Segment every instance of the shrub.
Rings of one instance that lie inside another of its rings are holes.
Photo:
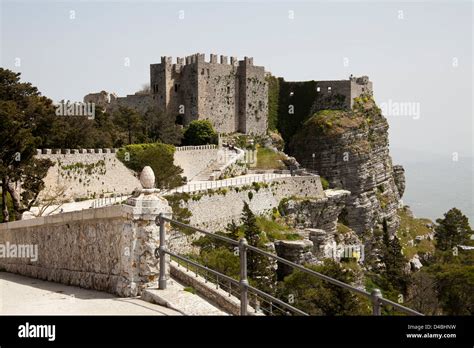
[[[185,145],[195,145],[216,144],[218,139],[217,134],[212,125],[208,120],[195,120],[190,123],[186,129],[184,133],[184,137],[183,141]]]
[[[139,173],[145,166],[149,166],[153,169],[155,176],[155,185],[159,188],[171,188],[179,186],[183,184],[185,180],[179,175],[183,172],[181,168],[173,164],[175,147],[171,145],[159,143],[152,143],[150,144],[138,144],[128,145],[122,148],[118,151],[117,156],[127,167]]]
[[[329,186],[329,181],[323,177],[320,177],[321,183],[324,190],[329,189],[330,185]]]

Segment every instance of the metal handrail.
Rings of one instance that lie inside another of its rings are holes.
[[[249,290],[254,292],[261,296],[270,300],[301,315],[308,315],[308,314],[250,285],[247,278],[247,249],[278,261],[291,267],[340,287],[368,298],[372,303],[373,315],[381,315],[381,308],[382,304],[389,305],[407,314],[422,316],[423,314],[382,297],[382,292],[378,289],[373,289],[371,293],[357,288],[348,284],[315,271],[248,244],[244,237],[237,241],[230,238],[197,228],[164,216],[164,214],[160,214],[156,219],[156,224],[160,226],[160,243],[159,247],[155,252],[155,256],[159,258],[160,264],[159,289],[166,289],[166,264],[165,255],[167,254],[224,279],[231,283],[240,287],[241,293],[241,315],[247,315],[248,293]],[[211,269],[187,258],[170,251],[166,250],[165,225],[166,221],[175,225],[196,231],[203,234],[229,243],[233,245],[238,245],[239,249],[240,263],[240,280],[238,281],[226,275]]]
[[[197,264],[198,270],[192,270],[197,276],[198,274],[204,278],[206,283],[208,281],[206,273],[211,270],[210,274],[211,273],[216,275],[215,285],[224,290],[228,292],[228,296],[232,296],[236,297],[240,296],[239,287],[233,289],[231,285],[236,283],[232,281],[222,281],[216,273],[218,273],[206,267],[201,265]],[[289,312],[280,307],[275,305],[274,298],[264,298],[260,296],[255,291],[255,301],[260,300],[257,306],[253,305],[255,313],[262,312],[267,312],[271,314],[273,307],[280,312],[284,314],[288,315]],[[290,307],[290,305],[283,302],[283,306],[288,310],[288,309],[299,313],[299,310],[294,307]],[[266,309],[260,305],[260,301],[270,304],[270,309]],[[183,257],[179,257],[179,261],[180,260],[186,263],[191,263],[188,259]],[[176,264],[178,268],[184,266],[178,262]],[[186,272],[188,271],[188,267],[186,266]],[[306,313],[302,312],[304,315],[308,315]],[[199,270],[203,270],[203,272],[199,272]],[[255,288],[251,288],[250,291]]]
[[[197,268],[215,275],[223,279],[227,282],[235,285],[238,287],[240,286],[240,282],[224,274],[207,267],[180,255],[170,251],[166,251],[166,255],[167,254],[171,256],[184,262],[188,263]],[[308,314],[282,301],[277,298],[262,291],[248,284],[247,289],[259,295],[288,309],[301,315],[308,315]]]

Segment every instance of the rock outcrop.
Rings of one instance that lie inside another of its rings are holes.
[[[395,177],[402,192],[403,190],[402,170],[398,167],[393,168],[388,145],[388,124],[373,100],[369,97],[355,98],[353,110],[324,110],[317,113],[310,118],[293,138],[290,144],[290,150],[299,162],[308,167],[314,167],[322,177],[329,181],[330,186],[350,191],[345,209],[341,212],[340,221],[352,229],[365,239],[371,239],[374,228],[381,229],[384,220],[390,233],[394,234],[400,222],[397,213],[400,197],[400,193],[396,183]]]
[[[393,168],[393,174],[395,182],[395,184],[397,187],[400,198],[402,198],[403,195],[405,190],[406,185],[405,178],[405,171],[402,165],[394,165]]]
[[[335,234],[337,229],[337,224],[338,218],[345,206],[347,201],[350,196],[350,192],[345,190],[324,190],[326,197],[317,199],[307,198],[303,199],[299,198],[291,198],[285,199],[280,202],[279,208],[281,215],[285,217],[287,224],[297,229],[312,228],[318,228],[323,230],[330,234]]]
[[[313,251],[313,243],[309,240],[305,239],[303,240],[297,240],[293,241],[283,240],[279,240],[274,243],[275,250],[277,255],[283,258],[298,264],[302,265],[308,263],[312,263],[316,261],[314,258],[312,251]],[[277,275],[278,279],[283,279],[293,271],[293,268],[282,263],[278,262]]]

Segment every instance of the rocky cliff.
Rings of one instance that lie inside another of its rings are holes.
[[[367,240],[372,238],[374,229],[381,229],[385,221],[390,234],[394,234],[400,222],[397,213],[400,199],[404,189],[404,178],[402,166],[397,166],[394,175],[394,167],[389,153],[388,134],[388,123],[371,97],[364,96],[354,99],[354,106],[352,110],[321,110],[308,119],[292,139],[289,146],[291,154],[295,156],[298,161],[308,168],[313,168],[328,181],[331,187],[347,190],[351,192],[345,207],[339,216],[339,221],[350,227],[360,236]]]

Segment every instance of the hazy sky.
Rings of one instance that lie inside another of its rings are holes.
[[[408,114],[398,116],[392,111],[389,115],[391,145],[397,158],[397,149],[405,149],[415,158],[419,152],[436,154],[450,161],[454,153],[471,156],[473,147],[472,98],[472,3],[460,1],[403,3],[383,2],[236,2],[149,2],[141,1],[104,2],[2,1],[1,46],[1,66],[22,72],[23,79],[39,87],[41,92],[56,101],[62,99],[81,100],[85,94],[102,90],[113,91],[119,95],[132,94],[149,81],[149,64],[159,62],[161,55],[183,56],[198,52],[224,54],[230,56],[253,56],[255,65],[263,65],[269,71],[288,80],[346,79],[350,75],[368,75],[373,82],[377,102],[392,106],[401,103],[414,108]]]

